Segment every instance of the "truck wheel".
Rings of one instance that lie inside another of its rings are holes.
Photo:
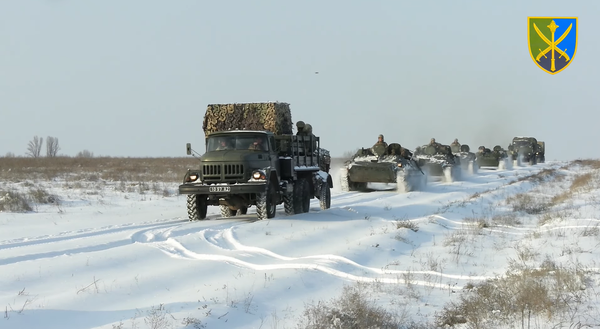
[[[305,186],[305,181],[303,178],[299,178],[294,186],[293,193],[293,210],[295,214],[300,214],[304,212],[303,209],[303,199],[305,194],[306,194],[305,190],[307,183]]]
[[[202,220],[206,218],[207,212],[207,200],[205,195],[193,195],[187,195],[187,208],[188,216],[190,221]]]
[[[319,200],[320,198],[320,205],[321,209],[329,209],[331,205],[331,191],[329,185],[325,183],[323,187],[322,186]]]
[[[292,215],[295,213],[294,210],[294,193],[290,194],[286,194],[283,199],[284,201],[284,205],[285,213],[288,215]],[[295,185],[294,188],[295,190]]]
[[[256,203],[256,212],[259,220],[268,219],[275,217],[276,211],[276,205],[274,201],[274,197],[275,195],[272,186],[269,186],[266,192],[259,194]]]
[[[303,189],[303,194],[301,195],[302,201],[302,212],[304,213],[308,213],[310,209],[310,199],[311,201],[310,194],[310,186],[308,180],[304,179],[303,179],[304,188]]]
[[[220,205],[220,207],[221,217],[226,218],[228,218],[236,215],[237,211],[235,210],[230,209],[229,206],[225,205]]]

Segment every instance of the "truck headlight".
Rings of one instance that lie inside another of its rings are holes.
[[[265,173],[261,171],[256,171],[252,173],[252,178],[256,180],[264,180],[266,177]]]
[[[190,181],[194,181],[198,179],[198,175],[196,174],[191,174],[190,177]]]
[[[402,163],[398,163],[397,165],[398,167],[402,167]]]

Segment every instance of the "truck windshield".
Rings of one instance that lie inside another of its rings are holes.
[[[268,151],[268,145],[266,141],[266,136],[262,135],[238,135],[236,136],[221,136],[209,137],[207,145],[207,151],[214,151],[237,150],[247,150]]]
[[[520,146],[518,147],[522,146],[526,146],[530,145],[530,141],[526,140],[515,140],[514,142],[513,140],[513,145]]]

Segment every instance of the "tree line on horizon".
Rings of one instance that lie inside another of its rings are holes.
[[[36,135],[33,139],[29,141],[26,151],[25,156],[33,158],[39,158],[43,157],[42,153],[44,138],[40,137]],[[60,150],[59,141],[58,137],[48,136],[46,139],[46,153],[45,157],[50,158],[59,157],[64,157],[67,155],[58,155],[58,151]],[[88,150],[84,150],[77,153],[75,157],[92,158],[94,157],[93,153]],[[5,157],[8,158],[20,157],[11,152],[7,152]]]

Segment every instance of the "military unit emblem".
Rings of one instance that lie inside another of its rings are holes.
[[[536,65],[546,72],[551,74],[555,74],[565,69],[571,63],[576,52],[577,44],[577,17],[528,17],[528,34],[529,52]]]

